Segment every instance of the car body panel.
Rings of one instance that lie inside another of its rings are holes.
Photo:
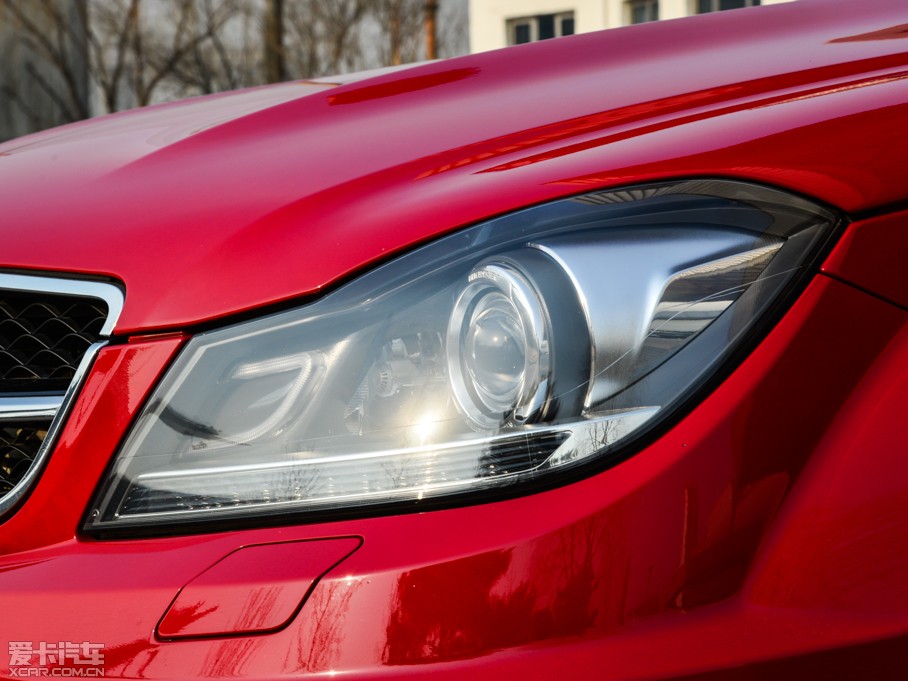
[[[822,266],[824,272],[848,281],[904,308],[908,308],[908,283],[904,276],[904,257],[908,250],[908,213],[903,211],[886,215],[873,217],[855,224],[847,231]]]
[[[899,435],[899,413],[908,403],[908,313],[835,280],[820,275],[752,355],[681,423],[624,464],[566,487],[502,502],[427,513],[181,537],[96,541],[73,537],[94,485],[127,422],[115,379],[98,386],[91,411],[79,403],[42,483],[17,516],[0,527],[0,592],[15,621],[4,624],[0,636],[37,641],[68,640],[74,635],[105,643],[107,678],[280,678],[299,673],[343,673],[351,678],[410,678],[430,673],[446,678],[552,677],[570,659],[571,675],[579,679],[624,679],[672,677],[778,658],[797,658],[828,649],[907,635],[908,593],[903,579],[908,515],[901,500],[908,490],[900,451],[891,451],[868,467],[866,458]],[[179,589],[222,557],[244,545],[361,536],[364,545],[320,580],[289,627],[268,635],[159,642],[153,630]],[[179,340],[171,338],[106,349],[97,361],[111,379],[132,359],[148,377],[163,367]],[[111,423],[107,449],[80,435],[99,421]],[[49,501],[66,494],[68,503],[56,502],[53,522],[41,525]],[[77,464],[86,475],[64,476]],[[889,400],[876,399],[882,384]]]
[[[858,11],[846,0],[803,2],[635,27],[425,65],[346,84],[290,84],[118,115],[0,145],[0,226],[6,235],[0,266],[105,275],[124,281],[128,297],[116,331],[123,333],[180,328],[319,292],[402,250],[459,227],[533,203],[589,190],[669,177],[713,176],[742,177],[803,192],[855,213],[900,200],[903,195],[884,180],[897,172],[907,151],[904,135],[908,66],[904,34],[891,20],[900,0],[879,0]],[[864,131],[861,139],[845,144],[854,128]],[[53,187],[53,201],[45,200],[45,187]]]
[[[181,588],[156,628],[156,637],[163,640],[271,633],[286,627],[297,614],[301,605],[318,580],[359,547],[362,539],[351,537],[312,541],[286,542],[246,545],[233,551],[193,578]]]
[[[7,555],[72,539],[76,526],[72,519],[83,514],[92,488],[103,473],[111,454],[152,387],[184,341],[182,336],[176,334],[154,339],[136,339],[127,344],[102,348],[94,362],[39,482],[17,512],[0,523],[0,552]],[[89,452],[71,454],[74,448],[80,451],[87,445]]]

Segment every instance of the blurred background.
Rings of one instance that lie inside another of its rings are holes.
[[[0,140],[92,116],[184,97],[287,80],[302,79],[468,53],[467,0],[189,0],[0,0]]]
[[[618,26],[761,4],[761,0],[0,0],[0,141],[88,117],[179,98],[287,80],[304,79],[458,55]],[[762,4],[784,1],[762,0]]]

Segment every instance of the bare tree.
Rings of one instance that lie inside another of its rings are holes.
[[[466,3],[461,0],[331,0],[285,0],[286,50],[289,76],[299,78],[320,76],[412,62],[424,58],[462,54],[468,50]]]
[[[437,23],[438,29],[438,58],[445,58],[463,55],[469,53],[469,27],[467,3],[463,0],[440,0]]]
[[[52,100],[64,122],[86,118],[91,114],[89,85],[95,86],[103,110],[109,112],[152,102],[158,89],[169,79],[175,78],[184,61],[197,54],[203,45],[210,44],[216,55],[220,49],[220,66],[233,76],[233,66],[225,51],[221,32],[225,24],[238,13],[238,0],[157,0],[150,4],[139,0],[106,0],[90,3],[85,0],[0,0],[0,6],[13,21],[17,37],[40,62],[26,60],[24,76]],[[20,84],[17,88],[8,84],[4,90],[8,98],[21,100],[23,108],[28,105]],[[241,84],[232,80],[228,86]]]
[[[290,48],[287,52],[292,75],[298,79],[333,74],[363,68],[362,25],[368,6],[368,0],[335,0],[331,2],[322,2],[318,0],[295,0],[288,5],[287,24]]]
[[[265,0],[263,23],[264,64],[265,64],[264,74],[266,82],[273,83],[280,82],[286,79],[286,63],[284,45],[284,0]]]
[[[0,74],[0,125],[20,133],[97,114],[187,95],[209,93],[292,78],[310,78],[466,52],[466,4],[464,0],[89,0],[0,0],[0,50],[5,68]],[[30,122],[24,131],[20,123],[24,118]]]
[[[372,9],[381,30],[379,40],[379,53],[383,63],[389,65],[398,65],[419,60],[420,54],[420,38],[423,25],[423,0],[373,0]]]
[[[425,52],[426,59],[434,60],[438,58],[437,32],[438,0],[425,0],[424,7]]]
[[[164,81],[175,73],[178,66],[203,44],[212,42],[219,34],[224,25],[236,12],[236,6],[228,0],[217,2],[203,2],[205,22],[195,21],[199,13],[198,0],[172,0],[169,8],[170,16],[165,20],[152,20],[148,17],[136,17],[127,44],[130,79],[130,91],[135,98],[136,104],[143,106],[151,102],[154,94]],[[129,0],[130,5],[138,6],[140,0]],[[162,6],[159,2],[155,7],[159,12]]]
[[[159,0],[145,7],[141,0],[108,0],[95,5],[89,34],[95,76],[108,111],[115,111],[126,106],[149,104],[166,79],[174,77],[184,61],[190,59],[204,44],[218,41],[221,30],[237,11],[236,4],[228,0]]]
[[[92,74],[100,92],[104,107],[109,112],[117,111],[124,102],[120,91],[126,84],[126,72],[129,62],[129,52],[133,42],[133,37],[138,31],[140,0],[112,0],[94,5],[89,25],[88,40],[92,57]]]
[[[86,0],[72,0],[68,3],[61,3],[56,0],[0,0],[0,7],[12,21],[19,40],[32,57],[21,60],[25,77],[53,103],[64,122],[80,120],[90,115],[87,80],[86,39],[88,24]],[[5,88],[6,95],[18,101],[26,108],[30,106],[21,89],[8,83]]]
[[[260,57],[259,15],[254,0],[201,0],[193,6],[193,12],[189,18],[195,33],[209,35],[209,40],[196,42],[186,57],[176,65],[167,83],[174,89],[173,96],[205,94],[251,86],[262,83]]]

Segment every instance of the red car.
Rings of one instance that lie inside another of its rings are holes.
[[[352,679],[637,679],[894,678],[908,673],[908,282],[902,269],[908,252],[908,9],[903,0],[801,1],[567,38],[383,73],[280,85],[121,113],[0,145],[0,419],[0,675],[148,679],[281,679],[339,675]]]

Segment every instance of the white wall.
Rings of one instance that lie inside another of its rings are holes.
[[[575,32],[580,33],[621,26],[627,23],[626,0],[469,0],[470,52],[479,52],[507,46],[507,19],[572,11],[575,15]],[[659,0],[660,19],[680,18],[693,14],[696,0]],[[775,4],[792,0],[762,0],[763,5]]]

